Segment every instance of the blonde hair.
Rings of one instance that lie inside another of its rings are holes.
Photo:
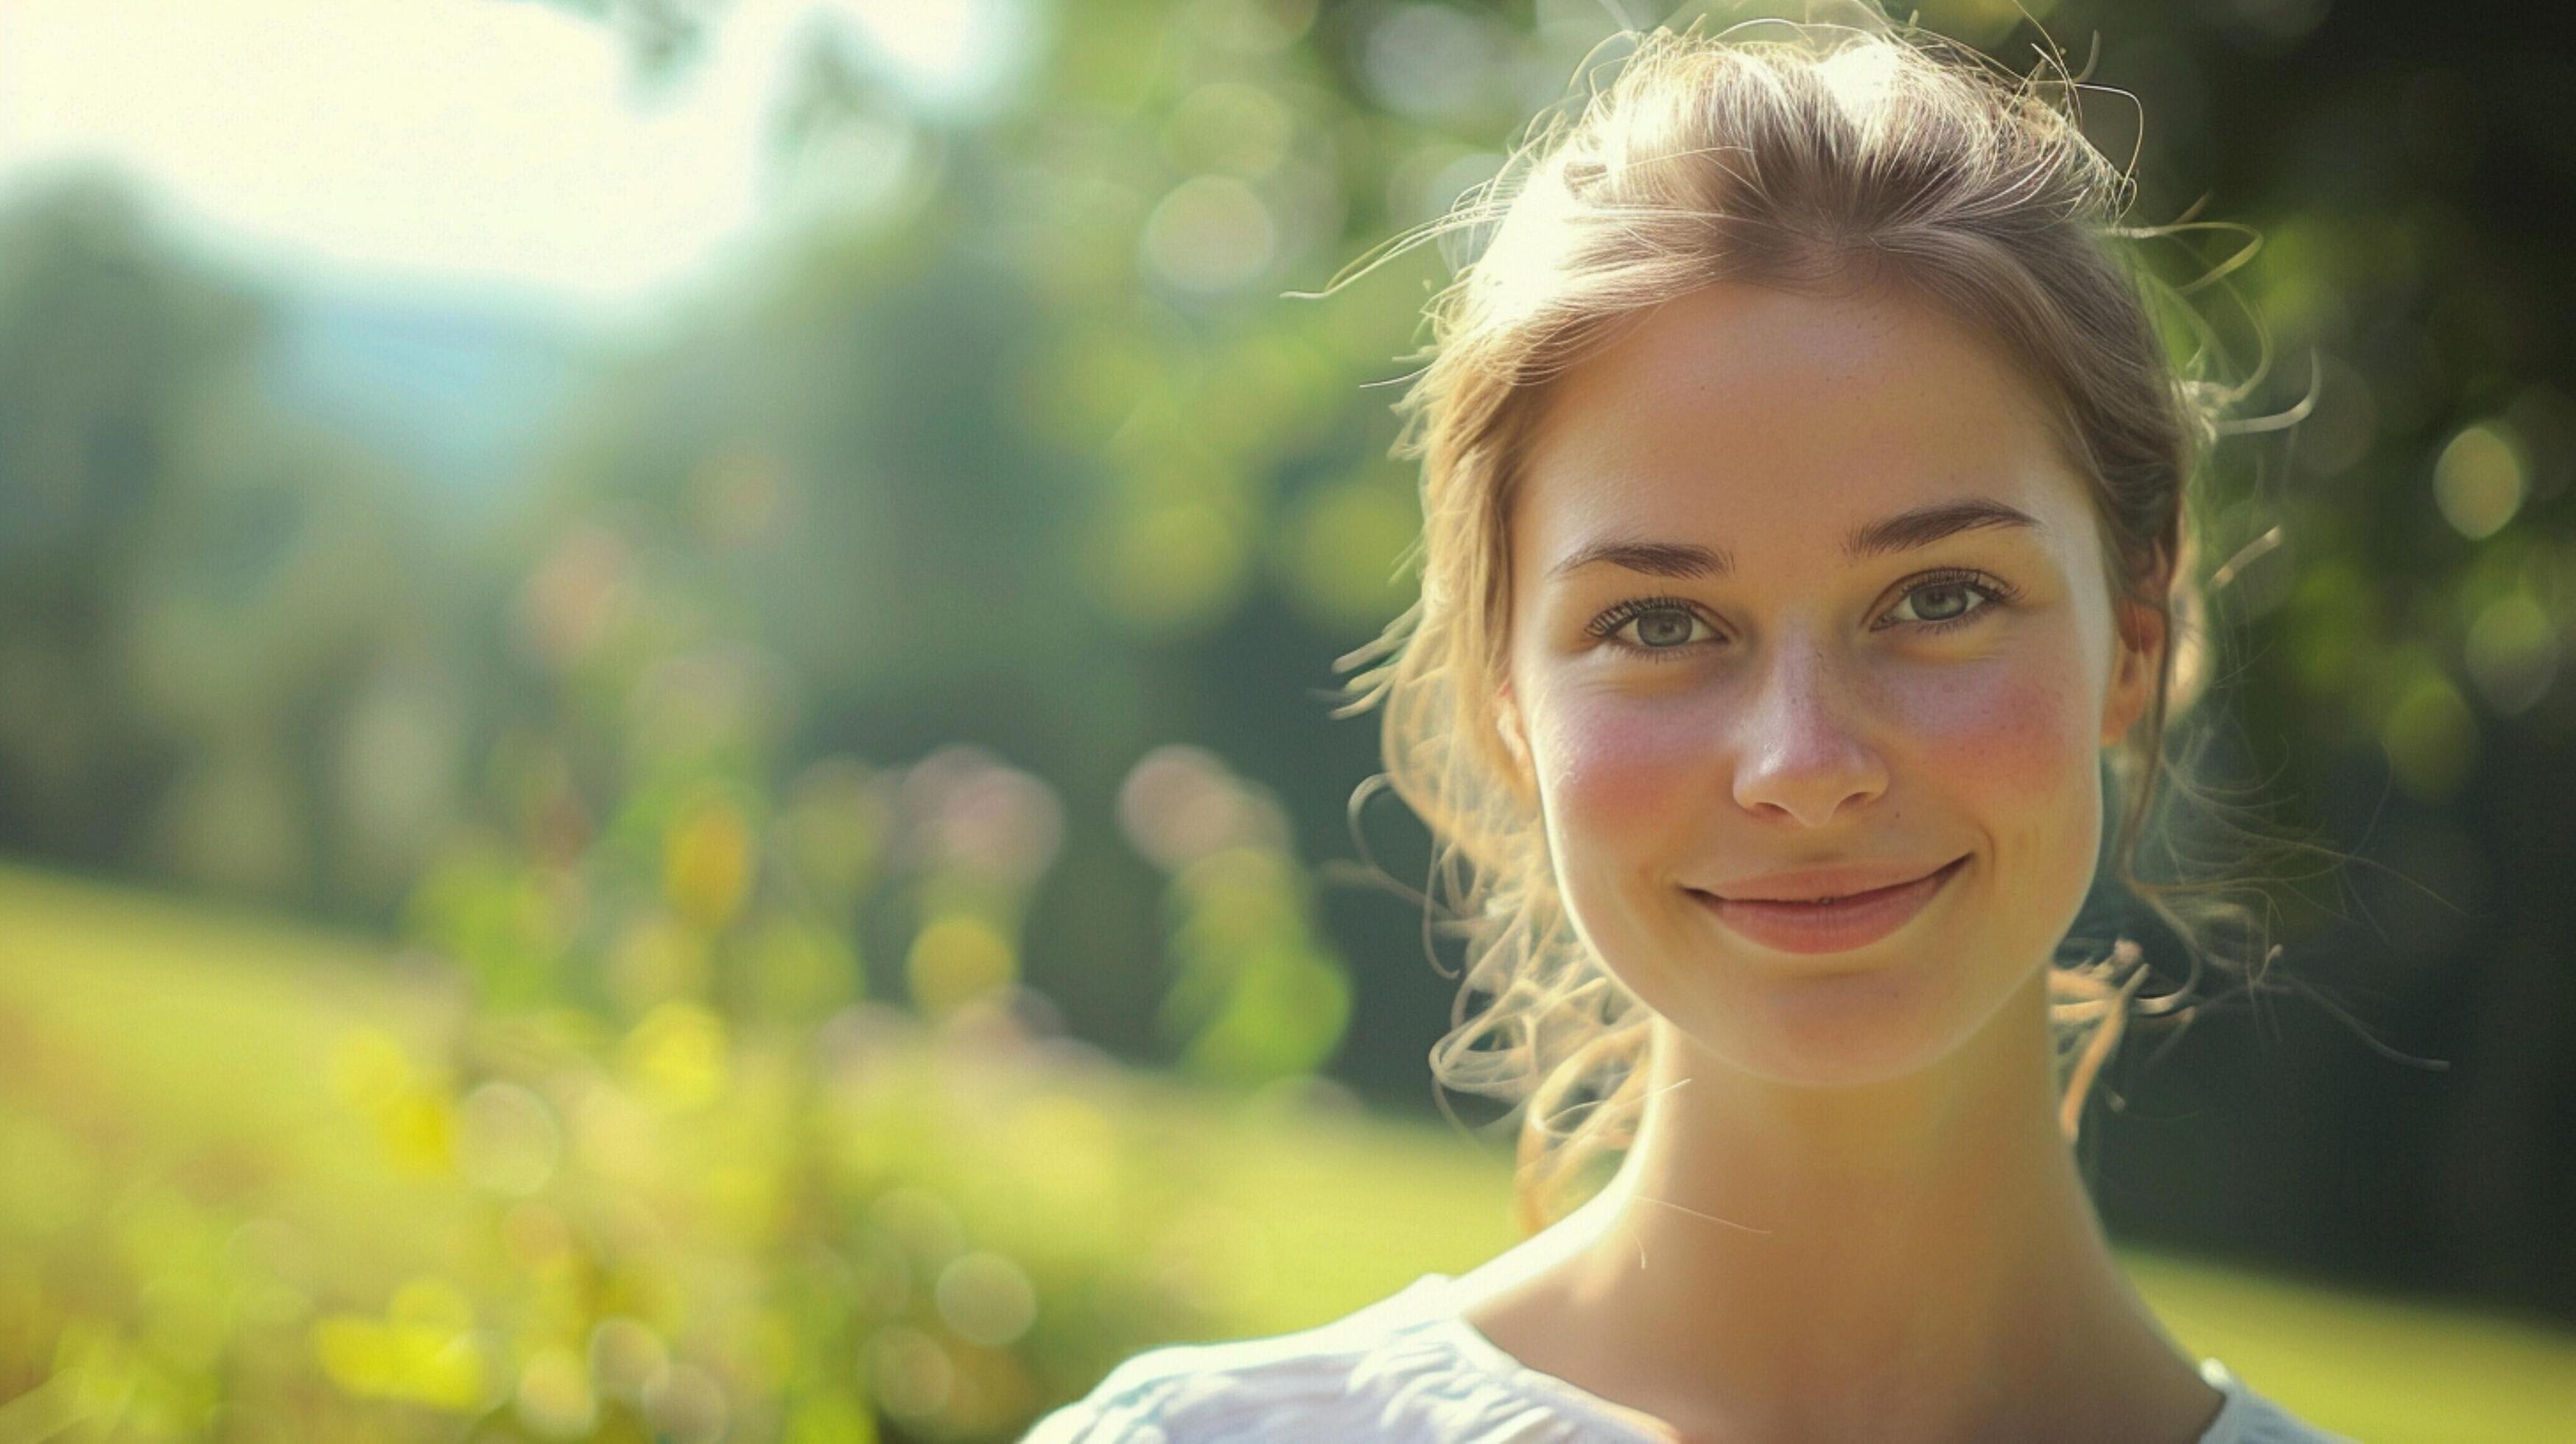
[[[2151,707],[2107,760],[2116,789],[2112,872],[2185,942],[2193,969],[2181,993],[2137,1001],[2146,972],[2138,945],[2119,938],[2105,958],[2050,969],[2064,1134],[2074,1141],[2089,1088],[2133,1012],[2174,1012],[2202,973],[2204,928],[2252,919],[2211,881],[2152,882],[2136,874],[2137,848],[2167,778],[2166,728],[2201,695],[2210,669],[2188,484],[2223,431],[2221,408],[2244,394],[2200,379],[2204,355],[2172,359],[2148,303],[2178,295],[2121,245],[2190,227],[2127,228],[2130,179],[2085,138],[2062,62],[2050,87],[1871,10],[1863,26],[1771,21],[1620,36],[1633,49],[1605,88],[1592,83],[1534,122],[1503,173],[1400,247],[1465,232],[1485,247],[1431,303],[1432,340],[1398,410],[1407,420],[1396,454],[1420,459],[1419,599],[1336,670],[1354,670],[1336,717],[1382,706],[1383,769],[1352,800],[1389,785],[1433,831],[1435,885],[1451,899],[1468,960],[1448,1032],[1430,1053],[1436,1083],[1522,1104],[1515,1186],[1522,1228],[1534,1233],[1556,1215],[1550,1202],[1584,1163],[1634,1142],[1651,1014],[1581,943],[1557,895],[1532,785],[1503,739],[1493,705],[1506,673],[1510,584],[1505,523],[1536,401],[1548,380],[1650,307],[1719,281],[1810,291],[1888,281],[1935,304],[1999,346],[2040,397],[2055,439],[2092,494],[2112,591],[2164,618],[2165,645]],[[1785,28],[1786,38],[1737,38],[1755,26]]]

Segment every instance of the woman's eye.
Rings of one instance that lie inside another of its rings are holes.
[[[1912,623],[1917,629],[1937,631],[1959,624],[1995,606],[2009,604],[2016,594],[2005,584],[1980,578],[1944,577],[1918,582],[1904,594],[1891,618]],[[1915,613],[1911,618],[1901,615],[1910,605]]]
[[[1696,635],[1694,629],[1707,627],[1694,610],[1677,602],[1653,599],[1623,604],[1596,621],[1589,630],[1624,652],[1660,660],[1686,652]],[[1624,634],[1634,632],[1636,641],[1629,641]]]
[[[1692,640],[1694,627],[1700,625],[1695,615],[1679,609],[1659,609],[1642,613],[1631,621],[1639,642],[1651,649],[1665,649],[1686,644]]]
[[[1924,615],[1924,608],[1918,608],[1915,619],[1929,624],[1956,620],[1974,609],[1978,597],[1974,588],[1958,582],[1945,582],[1922,586],[1908,593],[1900,603],[1900,610],[1922,598],[1934,598],[1928,607],[1930,615]]]

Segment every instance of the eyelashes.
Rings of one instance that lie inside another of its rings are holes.
[[[1922,593],[1957,591],[1979,599],[1954,615],[1902,623],[1923,634],[1938,634],[1966,626],[1987,613],[2014,605],[2022,595],[2019,589],[2001,579],[1973,570],[1946,570],[1908,579],[1896,610],[1901,610]],[[1661,662],[1688,653],[1688,639],[1668,646],[1643,646],[1615,635],[1633,621],[1660,615],[1679,615],[1688,622],[1704,624],[1697,609],[1683,599],[1668,596],[1637,598],[1616,604],[1588,625],[1585,631],[1625,653]]]

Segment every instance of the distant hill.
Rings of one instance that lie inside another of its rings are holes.
[[[498,504],[537,453],[561,407],[589,373],[600,348],[576,323],[499,303],[471,305],[433,294],[300,284],[278,290],[278,328],[262,371],[271,398],[282,410],[334,429],[424,477],[477,509]]]

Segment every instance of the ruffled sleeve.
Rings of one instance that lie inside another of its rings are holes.
[[[2215,1357],[2204,1357],[2199,1367],[2203,1379],[2227,1394],[2225,1404],[2197,1444],[2361,1444],[2351,1437],[2327,1431],[2295,1416],[2253,1388]]]
[[[1301,1333],[1224,1343],[1165,1346],[1122,1363],[1088,1395],[1043,1417],[1021,1444],[1303,1444],[1327,1438],[1339,1444],[1592,1444],[1635,1437],[1624,1431],[1606,1431],[1563,1398],[1549,1397],[1463,1356],[1437,1311],[1422,1307],[1437,1291],[1420,1285],[1349,1317]]]

